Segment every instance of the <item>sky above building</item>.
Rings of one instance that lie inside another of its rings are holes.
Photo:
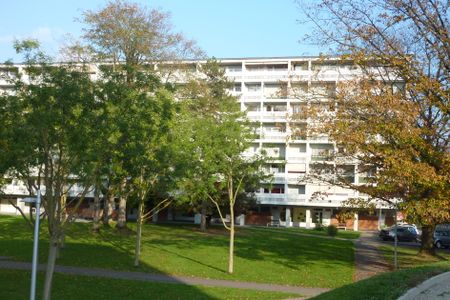
[[[301,15],[300,10],[294,0],[155,0],[149,1],[139,0],[134,1],[152,8],[158,8],[171,13],[171,19],[176,31],[182,32],[186,37],[196,40],[198,44],[208,55],[220,58],[243,57],[263,57],[286,56],[315,55],[319,54],[319,48],[302,41],[302,36],[310,30],[307,25],[297,22]],[[43,49],[48,53],[55,55],[61,45],[81,35],[83,25],[76,19],[81,17],[83,11],[90,10],[98,10],[106,5],[106,0],[16,0],[2,2],[2,16],[0,20],[0,63],[12,58],[13,62],[20,62],[21,58],[15,54],[12,44],[15,39],[34,38],[40,41]]]

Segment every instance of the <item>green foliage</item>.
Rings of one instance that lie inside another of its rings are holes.
[[[334,225],[330,225],[328,226],[327,227],[327,234],[332,237],[335,237],[337,235],[338,231],[337,227]]]
[[[317,222],[315,227],[314,228],[315,231],[324,231],[324,227],[322,223],[318,222]]]
[[[185,99],[182,106],[185,122],[180,128],[179,138],[184,141],[182,146],[185,150],[185,160],[188,165],[189,172],[187,177],[180,184],[180,188],[187,193],[179,196],[190,198],[193,202],[211,197],[216,199],[220,202],[225,201],[229,192],[227,187],[231,180],[236,188],[240,179],[242,183],[235,192],[243,204],[250,194],[244,192],[253,190],[260,186],[261,181],[265,178],[260,169],[263,161],[262,157],[249,159],[242,157],[242,153],[247,149],[252,138],[253,130],[250,123],[245,120],[244,115],[241,111],[237,99],[229,94],[227,90],[232,84],[225,76],[217,61],[212,60],[201,67],[205,79],[195,79],[189,82],[179,93]]]

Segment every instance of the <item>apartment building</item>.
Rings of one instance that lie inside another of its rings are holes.
[[[393,213],[379,203],[377,211],[372,214],[361,212],[343,224],[338,221],[336,216],[342,206],[343,201],[353,198],[366,197],[354,191],[312,180],[308,174],[314,171],[314,164],[329,160],[329,151],[337,151],[336,146],[325,136],[318,135],[312,136],[307,133],[308,120],[304,113],[307,107],[313,105],[320,105],[330,112],[334,110],[333,98],[338,82],[349,80],[362,75],[361,70],[351,63],[335,59],[325,59],[317,57],[284,57],[280,58],[260,58],[226,59],[221,60],[227,76],[234,81],[233,94],[239,97],[242,111],[246,112],[248,118],[258,124],[257,137],[245,155],[252,155],[263,150],[275,160],[266,166],[267,172],[273,173],[274,179],[271,185],[257,191],[258,209],[246,216],[247,224],[261,224],[275,222],[288,227],[314,227],[319,223],[323,225],[335,224],[354,230],[374,230],[384,225],[393,223]],[[342,167],[349,180],[355,183],[364,183],[367,173],[358,171],[357,162],[347,162]]]
[[[273,182],[257,191],[257,206],[244,217],[242,215],[238,223],[265,225],[271,223],[289,227],[293,226],[298,227],[312,228],[320,224],[325,226],[333,224],[353,230],[375,230],[384,225],[391,225],[394,219],[392,211],[379,204],[375,213],[358,213],[344,223],[338,221],[336,217],[342,207],[342,202],[351,198],[366,197],[354,191],[308,179],[310,173],[314,171],[314,163],[326,161],[330,152],[338,149],[326,136],[318,135],[312,136],[307,133],[308,119],[303,114],[309,105],[320,105],[330,112],[334,110],[333,98],[338,82],[361,76],[361,71],[352,64],[336,59],[325,59],[317,57],[281,57],[279,58],[255,58],[221,59],[220,62],[227,75],[234,83],[231,93],[238,97],[242,111],[246,112],[248,118],[257,124],[257,138],[252,142],[251,147],[243,154],[249,156],[263,151],[274,160],[265,166],[266,171],[273,174]],[[25,186],[13,179],[4,190],[7,195],[0,203],[0,212],[17,213],[15,208],[9,204],[11,200],[17,205],[25,207],[18,199],[27,195]],[[358,172],[357,162],[348,162],[342,166],[349,179],[355,183],[363,183],[368,175]],[[153,220],[169,220],[190,221],[199,220],[198,216],[188,216],[169,209]],[[191,62],[192,67],[202,62]],[[2,88],[8,87],[0,82]]]

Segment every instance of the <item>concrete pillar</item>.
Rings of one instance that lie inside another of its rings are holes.
[[[291,213],[291,209],[290,207],[286,207],[285,217],[286,223],[286,227],[291,227],[291,220],[292,222]]]
[[[378,229],[381,230],[381,229],[385,224],[385,215],[383,211],[381,210],[383,209],[379,209],[378,220]]]
[[[201,217],[202,215],[198,213],[194,215],[194,224],[200,224],[201,222]]]
[[[359,219],[358,213],[355,213],[354,216],[354,220],[353,229],[354,231],[358,231],[358,227]]]
[[[311,209],[307,208],[305,212],[305,218],[306,224],[306,228],[310,228],[311,226],[312,221],[311,216]]]
[[[238,220],[237,224],[241,226],[244,226],[245,224],[245,216],[246,215],[242,214],[238,216]]]

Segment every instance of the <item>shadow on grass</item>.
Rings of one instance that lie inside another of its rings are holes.
[[[420,283],[429,278],[439,274],[450,270],[450,264],[447,262],[442,262],[438,263],[435,263],[424,266],[392,272],[385,273],[363,280],[357,282],[353,284],[346,285],[331,291],[322,294],[312,299],[319,300],[352,299],[353,300],[380,299],[396,299],[403,294],[409,289],[416,286]]]
[[[213,227],[206,235],[193,226],[177,225],[162,225],[146,224],[143,229],[142,244],[142,265],[136,269],[132,266],[134,250],[134,235],[121,235],[114,228],[104,227],[98,235],[93,235],[90,231],[90,223],[74,223],[67,232],[66,248],[62,250],[58,263],[64,265],[106,268],[120,270],[153,272],[163,274],[183,275],[221,279],[238,280],[318,287],[336,287],[351,282],[354,269],[354,256],[353,243],[348,241],[332,240],[315,237],[296,236],[289,234],[261,231],[244,228],[237,228],[235,248],[235,273],[231,275],[226,272],[228,256],[228,232],[220,227]],[[18,218],[0,218],[0,229],[7,234],[0,237],[0,256],[11,256],[18,260],[31,261],[31,233],[29,229],[20,228],[22,220]],[[43,242],[40,248],[41,255],[40,262],[45,261],[47,243]],[[135,225],[129,222],[129,227],[133,230]],[[42,227],[43,238],[45,241],[45,231]]]
[[[56,265],[68,265],[78,267],[116,269],[134,271],[144,271],[171,276],[154,267],[142,262],[140,267],[136,268],[132,266],[134,259],[133,253],[130,248],[134,247],[133,236],[121,236],[117,234],[115,229],[105,227],[99,235],[86,235],[89,231],[89,224],[74,223],[67,233],[65,248],[61,249],[60,256],[57,260]],[[113,294],[111,299],[122,299],[126,298],[141,299],[184,299],[180,294],[177,298],[169,289],[175,285],[177,290],[192,299],[219,299],[216,297],[206,294],[195,286],[186,285],[172,277],[175,283],[141,282],[141,286],[150,285],[154,287],[150,290],[156,294],[146,294],[144,298],[139,292],[139,285],[134,282],[104,278],[100,280],[96,277],[65,275],[55,273],[55,279],[52,294],[55,299],[66,299],[101,298],[107,288],[114,286],[114,290],[122,288],[123,290]],[[0,216],[0,229],[3,233],[0,237],[0,256],[6,256],[17,261],[31,261],[32,245],[32,234],[22,218]],[[22,299],[28,294],[28,290],[23,288],[24,281],[21,277],[29,277],[29,272],[6,270],[0,270],[0,274],[10,273],[21,278],[21,289],[7,290],[0,289],[0,295],[8,296],[0,299]],[[44,226],[40,228],[39,263],[45,263],[48,249],[48,235]],[[40,272],[38,278],[38,297],[42,290],[44,273]],[[91,282],[90,290],[76,284],[77,281],[82,282]],[[127,284],[135,287],[135,293],[126,288]],[[109,286],[104,284],[102,289],[97,282],[106,282]],[[26,282],[29,284],[29,278]],[[96,282],[93,286],[92,282]]]

